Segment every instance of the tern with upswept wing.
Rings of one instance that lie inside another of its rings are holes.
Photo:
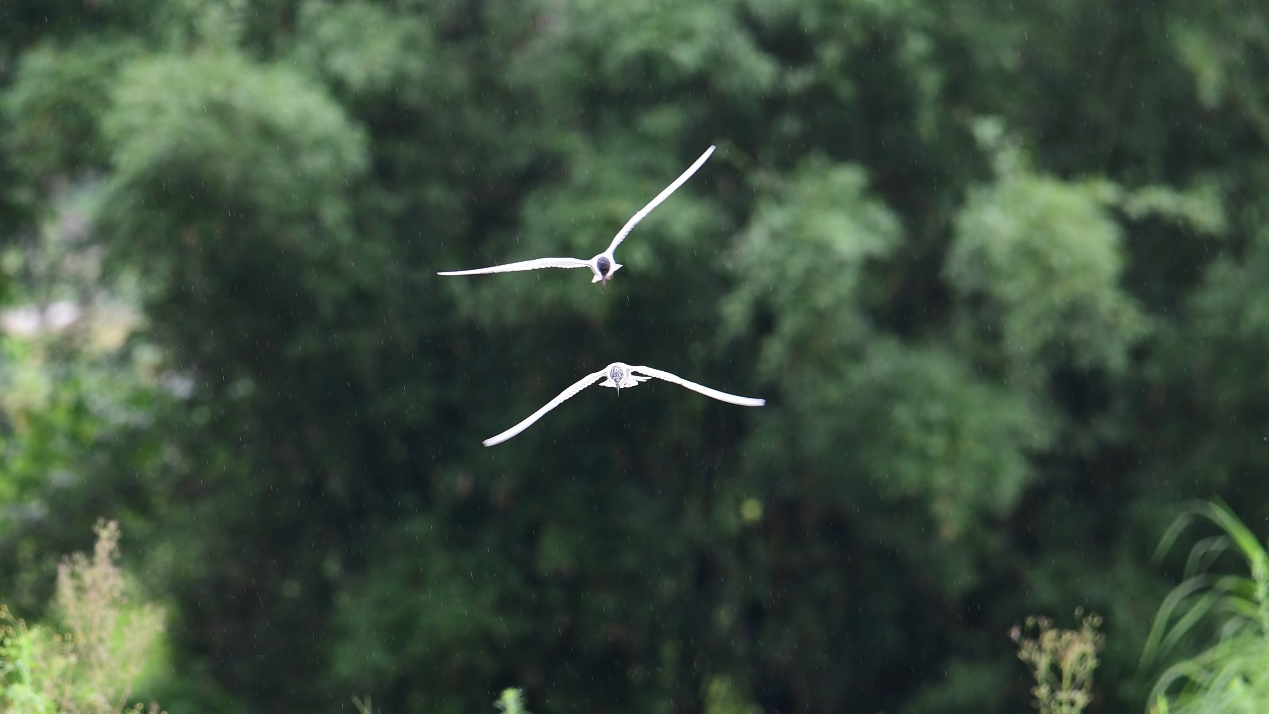
[[[631,366],[617,361],[597,372],[587,375],[566,389],[552,400],[516,425],[497,435],[483,441],[484,446],[492,446],[508,440],[522,432],[551,410],[601,379],[598,386],[620,389],[635,386],[653,377],[676,384],[718,400],[738,405],[755,407],[764,405],[766,400],[729,394],[681,378],[670,373],[644,366]]]
[[[546,268],[590,268],[594,275],[591,283],[602,281],[605,288],[607,280],[623,266],[615,261],[614,253],[617,248],[636,225],[692,176],[714,152],[715,146],[711,145],[700,158],[650,202],[631,217],[613,239],[605,251],[588,260],[568,257],[555,257],[534,259],[470,270],[438,272],[444,276],[454,276],[524,271]]]

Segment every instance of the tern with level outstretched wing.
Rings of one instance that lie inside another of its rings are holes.
[[[703,155],[679,177],[632,217],[615,236],[606,250],[588,260],[566,257],[534,259],[477,269],[439,272],[442,276],[454,276],[524,271],[546,268],[590,268],[594,275],[592,283],[602,281],[605,288],[607,280],[623,266],[615,261],[614,253],[616,249],[635,226],[693,175],[715,150],[715,146],[711,145]]]
[[[599,386],[619,389],[635,386],[653,377],[682,386],[715,399],[737,405],[755,407],[765,405],[765,400],[734,395],[709,388],[663,371],[643,366],[632,366],[617,362],[609,365],[604,369],[588,375],[575,383],[528,417],[508,430],[483,441],[484,446],[492,446],[508,440],[522,432],[551,410],[601,379]]]

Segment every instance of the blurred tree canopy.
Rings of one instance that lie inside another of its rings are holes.
[[[0,294],[10,306],[45,298],[61,272],[31,269],[38,248],[53,239],[100,260],[102,290],[134,300],[144,320],[114,352],[5,338],[0,530],[0,579],[15,610],[46,601],[55,557],[105,515],[138,537],[132,567],[170,606],[172,675],[159,698],[175,711],[330,710],[367,691],[385,711],[479,711],[506,685],[524,686],[540,711],[694,712],[720,695],[770,711],[976,712],[1026,707],[1027,681],[1004,633],[1025,615],[1085,608],[1104,615],[1107,644],[1095,712],[1141,707],[1150,686],[1132,671],[1167,579],[1147,559],[1179,498],[1222,494],[1252,523],[1269,514],[1269,151],[1269,6],[1235,2],[749,0],[692,3],[577,0],[264,0],[10,1],[0,11]],[[615,360],[653,365],[728,391],[768,398],[763,410],[738,410],[662,384],[619,398],[586,392],[505,446],[480,446],[584,374]],[[435,272],[548,255],[593,256],[629,216],[714,142],[717,154],[620,247],[625,270],[602,292],[573,270],[443,279]]]

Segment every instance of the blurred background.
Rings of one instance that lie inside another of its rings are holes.
[[[523,686],[533,712],[1029,712],[1035,683],[1008,631],[1034,614],[1074,628],[1076,608],[1099,614],[1104,642],[1088,712],[1143,711],[1163,663],[1138,667],[1157,611],[1184,574],[1185,548],[1151,559],[1186,500],[1221,498],[1263,539],[1269,499],[1269,6],[1242,2],[727,0],[694,3],[614,0],[8,0],[0,14],[0,600],[27,623],[58,622],[51,600],[60,557],[89,549],[98,517],[120,522],[122,566],[136,598],[163,606],[167,625],[134,695],[175,712],[353,711],[352,696],[372,695],[376,712],[486,712],[502,687]],[[434,273],[544,256],[588,257],[712,143],[719,150],[685,186],[636,228],[617,254],[625,267],[603,291],[576,269],[443,279]],[[650,365],[725,391],[768,399],[764,409],[741,409],[656,381],[626,395],[589,389],[505,445],[481,446],[575,381],[613,361]]]

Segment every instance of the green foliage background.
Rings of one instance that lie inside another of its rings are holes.
[[[19,615],[46,601],[57,554],[77,549],[99,515],[122,520],[134,572],[169,606],[172,674],[156,696],[172,711],[328,711],[367,691],[385,711],[481,711],[503,686],[523,685],[539,711],[692,712],[715,700],[772,711],[974,712],[1025,708],[1028,683],[1004,633],[1026,614],[1094,610],[1104,615],[1107,644],[1095,712],[1143,707],[1150,684],[1132,671],[1168,581],[1148,557],[1180,498],[1221,494],[1252,524],[1265,517],[1269,463],[1269,91],[1269,10],[1254,3],[803,0],[690,3],[575,0],[13,2],[0,9],[0,237],[7,251],[2,295],[10,305],[43,298],[53,276],[28,269],[35,247],[72,212],[84,221],[76,251],[99,251],[104,272],[93,283],[137,301],[145,321],[122,348],[103,353],[61,343],[6,345],[0,528],[0,584]],[[480,445],[585,373],[616,360],[653,365],[728,391],[768,398],[763,410],[738,410],[662,384],[622,397],[585,393],[503,447]],[[621,247],[622,274],[603,292],[574,270],[452,280],[434,272],[547,255],[593,256],[634,211],[714,142],[719,152]]]

